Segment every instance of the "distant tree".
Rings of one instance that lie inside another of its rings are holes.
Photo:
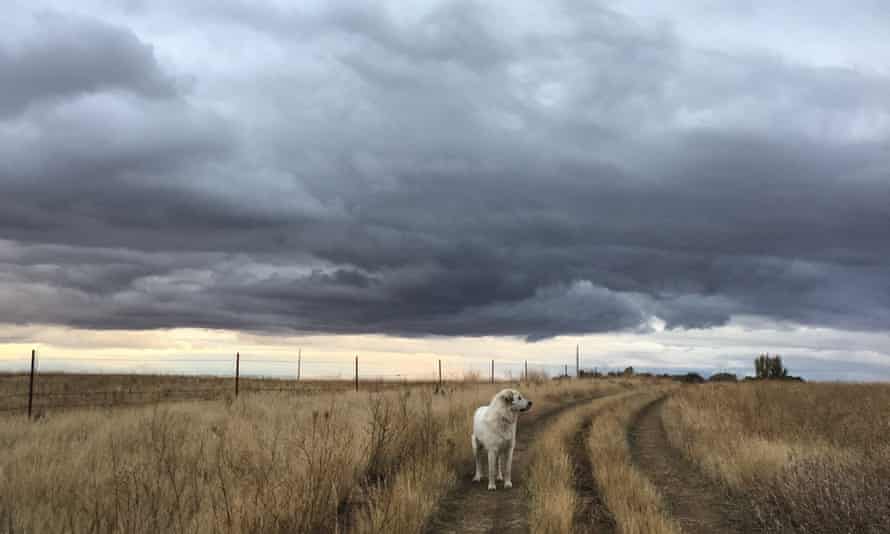
[[[632,376],[636,373],[634,373],[634,368],[631,366],[629,366],[624,369],[623,373],[623,376]]]
[[[755,359],[755,376],[759,379],[784,379],[788,378],[788,371],[784,367],[780,356],[769,356],[769,354],[762,354]]]
[[[693,384],[697,384],[702,383],[706,380],[698,373],[691,372],[684,375],[672,375],[672,378],[676,381]]]

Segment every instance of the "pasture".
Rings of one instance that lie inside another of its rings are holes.
[[[13,412],[0,416],[0,532],[358,532],[362,533],[457,532],[613,533],[653,534],[688,532],[890,532],[890,385],[765,382],[690,385],[652,378],[538,380],[527,383],[448,382],[441,390],[433,384],[391,384],[354,391],[342,384],[266,384],[269,389],[200,400],[171,398],[167,401],[44,410],[36,421]],[[533,410],[519,419],[512,489],[486,490],[484,482],[472,483],[473,462],[470,439],[473,411],[504,387],[516,387],[535,402]],[[101,391],[138,387],[125,376],[105,376]],[[175,390],[141,378],[140,391]],[[54,391],[66,391],[61,377]]]

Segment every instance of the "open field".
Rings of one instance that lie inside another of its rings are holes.
[[[638,379],[540,380],[530,384],[449,383],[439,394],[431,384],[390,384],[385,388],[351,391],[349,383],[317,384],[315,389],[249,392],[205,402],[176,401],[147,405],[49,410],[48,416],[32,422],[17,414],[0,417],[0,532],[488,532],[672,534],[683,532],[887,532],[890,527],[890,492],[885,483],[890,473],[890,386],[759,382],[735,384],[679,385],[666,380]],[[472,412],[501,388],[518,387],[535,402],[534,410],[520,419],[514,467],[514,489],[490,492],[469,480],[474,467],[469,442]],[[138,377],[132,387],[150,387],[152,378]]]
[[[374,392],[331,391],[307,395],[264,392],[216,402],[184,402],[133,408],[77,410],[53,415],[34,423],[20,416],[5,416],[0,434],[0,445],[6,453],[0,460],[2,522],[9,530],[90,532],[97,531],[152,532],[268,531],[307,532],[407,532],[420,530],[442,496],[449,491],[470,462],[469,436],[471,412],[505,385],[460,384],[437,396],[429,386],[404,387],[394,391]],[[524,387],[540,409],[618,386],[608,382],[549,381]]]

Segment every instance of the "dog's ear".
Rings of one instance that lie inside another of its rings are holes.
[[[502,397],[507,404],[512,404],[514,400],[514,396],[512,391],[507,391]]]

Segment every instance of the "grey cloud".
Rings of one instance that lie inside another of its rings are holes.
[[[143,75],[90,85],[54,84],[53,103],[5,118],[0,129],[0,235],[29,253],[7,257],[4,288],[9,322],[53,322],[95,328],[213,327],[346,333],[377,332],[403,335],[509,335],[535,339],[588,332],[645,331],[655,315],[670,328],[711,328],[741,314],[857,330],[881,330],[890,316],[888,125],[870,117],[890,117],[890,104],[880,96],[890,81],[872,72],[808,67],[761,54],[713,52],[689,46],[669,26],[642,22],[603,8],[554,10],[554,24],[512,23],[494,7],[451,2],[411,17],[377,5],[326,7],[318,13],[258,7],[238,19],[239,3],[188,11],[201,30],[218,36],[240,25],[282,54],[263,58],[266,70],[244,63],[245,77],[195,64],[198,92],[167,95],[145,80],[169,80],[146,43],[126,37]],[[176,27],[182,41],[196,38],[189,28]],[[36,34],[31,41],[56,43],[54,35]]]
[[[0,115],[15,114],[38,102],[106,90],[122,90],[153,98],[168,98],[177,94],[176,81],[163,73],[153,53],[151,46],[139,40],[132,32],[96,20],[48,12],[33,15],[33,31],[20,41],[9,39],[0,46],[0,83],[4,88],[0,101]]]

